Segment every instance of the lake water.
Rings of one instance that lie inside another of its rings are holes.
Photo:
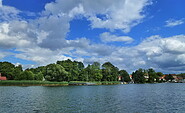
[[[0,86],[0,113],[185,113],[185,83],[177,84],[179,83],[165,83],[163,84],[139,84],[117,85],[111,85],[89,86],[72,86],[54,87],[32,86],[28,87],[8,86]]]

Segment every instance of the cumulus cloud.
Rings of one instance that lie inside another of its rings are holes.
[[[2,0],[0,0],[0,13],[1,11],[0,16],[0,22],[3,21],[8,21],[13,19],[17,19],[18,16],[19,18],[18,14],[22,12],[13,7],[8,6],[4,6],[2,3]]]
[[[115,65],[122,69],[125,69],[130,73],[134,71],[139,68],[145,68],[143,69],[153,68],[157,71],[161,71],[165,73],[180,73],[184,71],[185,63],[185,51],[184,47],[185,43],[185,37],[184,35],[180,35],[169,37],[162,37],[158,35],[156,35],[147,38],[141,42],[141,43],[136,46],[128,47],[115,47],[109,54],[102,57],[93,56],[89,58],[84,59],[85,64],[86,63],[91,63],[95,61],[98,61],[102,63],[109,61],[110,61]]]
[[[132,27],[140,23],[145,16],[142,12],[143,12],[144,7],[150,4],[148,0],[119,0],[113,1],[109,0],[108,3],[107,0],[102,0],[99,5],[98,1],[92,1],[95,3],[91,3],[92,4],[96,6],[93,6],[97,8],[97,12],[94,12],[98,14],[105,15],[106,17],[106,19],[102,19],[100,18],[96,15],[90,16],[89,20],[91,20],[93,29],[94,28],[106,28],[112,30],[116,29],[120,29],[125,32],[129,32]],[[108,4],[103,5],[106,1],[107,3]],[[90,6],[90,4],[89,2],[89,5],[87,6]],[[103,6],[102,8],[100,7]],[[130,10],[131,9],[133,10]]]
[[[19,26],[17,28],[19,29],[14,29],[14,27],[12,27],[11,23],[0,23],[0,47],[3,48],[7,48],[5,49],[16,47],[26,47],[32,44],[31,43],[29,40],[31,40],[28,37],[29,33],[27,31],[27,35],[26,33],[22,33],[21,30],[22,28],[22,30],[25,29],[24,22],[22,23],[21,21],[17,22],[19,23]],[[17,30],[21,31],[19,32],[15,31]],[[16,23],[15,21],[14,25]]]
[[[57,60],[61,60],[72,59],[69,57],[67,57],[63,55],[66,52],[58,51],[53,51],[45,48],[35,47],[31,47],[33,48],[28,48],[24,49],[26,48],[17,49],[17,50],[23,52],[18,54],[17,54],[14,56],[21,59],[33,61],[37,63],[36,65],[47,65],[47,64],[56,62]]]
[[[1,18],[8,22],[1,22],[2,26],[6,25],[6,29],[1,27],[1,47],[8,48],[14,47],[37,46],[54,50],[60,49],[69,46],[73,46],[78,44],[79,46],[83,45],[82,41],[87,41],[82,39],[74,41],[70,41],[66,40],[66,36],[69,31],[70,26],[69,22],[78,15],[82,15],[92,22],[92,28],[102,28],[127,30],[131,28],[134,24],[138,23],[144,16],[142,13],[145,6],[149,4],[149,0],[141,0],[139,1],[135,0],[129,1],[131,0],[117,0],[116,2],[111,0],[102,0],[98,1],[84,0],[57,0],[54,2],[52,2],[45,5],[45,11],[42,12],[40,17],[35,19],[26,20],[22,19],[19,15],[20,11],[12,7],[3,5],[1,0]],[[123,41],[127,42],[133,40],[129,37],[117,37],[113,35],[109,35],[111,36],[106,39],[104,37],[104,41]],[[97,21],[91,19],[100,19],[101,23],[106,23],[102,26],[98,26]],[[105,21],[98,17],[98,15],[106,15],[107,19]],[[123,27],[118,27],[117,25],[121,25]],[[131,8],[133,10],[127,10]],[[106,21],[110,21],[107,24]],[[114,37],[112,40],[110,37]]]
[[[177,20],[173,19],[170,19],[166,21],[166,25],[164,26],[168,27],[172,27],[180,25],[184,23],[184,19]]]
[[[127,53],[129,55],[127,55],[131,61],[132,64],[140,62],[142,64],[136,64],[135,66],[139,68],[140,67],[146,68],[152,67],[157,69],[158,70],[163,70],[163,72],[167,72],[184,71],[182,70],[175,70],[176,68],[173,69],[173,67],[178,67],[180,68],[185,66],[185,61],[184,63],[183,57],[185,53],[184,49],[185,41],[185,36],[183,35],[178,35],[176,36],[175,36],[163,38],[159,36],[152,36],[146,39],[138,45],[134,47],[130,48],[122,49],[123,51],[123,53]],[[134,56],[129,54],[133,54],[134,52]],[[127,65],[128,67],[130,66],[128,65]],[[135,65],[130,65],[133,66]],[[129,53],[128,51],[129,49]],[[132,61],[133,59],[133,63]],[[133,58],[134,57],[136,58]],[[131,70],[131,67],[130,68]]]
[[[43,12],[46,14],[65,15],[69,15],[69,17],[75,17],[75,16],[80,14],[84,16],[89,20],[91,21],[91,27],[94,28],[106,28],[112,30],[116,29],[120,29],[125,32],[129,32],[132,27],[140,23],[145,16],[143,12],[143,10],[147,5],[151,4],[151,0],[113,0],[115,1],[109,0],[66,0],[57,0],[54,2],[46,4],[45,9],[47,11]],[[102,19],[101,16],[105,16],[105,19]],[[100,17],[97,15],[101,15]]]
[[[113,35],[108,32],[105,32],[101,34],[100,37],[103,42],[122,42],[131,43],[133,40],[134,39],[128,36],[119,36]]]

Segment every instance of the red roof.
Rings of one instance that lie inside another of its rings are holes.
[[[131,79],[132,77],[132,75],[128,75],[130,76]]]
[[[2,76],[1,75],[0,80],[7,80],[7,78]]]
[[[158,78],[163,79],[168,75],[163,75],[164,76]]]
[[[0,80],[6,80],[8,79],[4,76],[1,76],[1,72],[0,75]]]

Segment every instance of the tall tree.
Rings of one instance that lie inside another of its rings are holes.
[[[123,77],[122,78],[122,81],[126,82],[130,82],[131,80],[129,76],[129,75],[126,70],[120,70],[119,72],[119,76]]]
[[[96,62],[95,61],[92,65],[88,65],[87,68],[86,67],[88,81],[101,81],[102,77],[103,77],[101,71],[100,67],[100,63]]]
[[[13,77],[12,75],[13,79],[15,79],[17,75],[18,77],[23,71],[22,66],[20,65],[16,66],[15,67],[13,73]]]
[[[14,73],[15,65],[11,63],[7,62],[0,62],[0,72],[2,75],[7,77],[7,79],[12,80],[13,80],[15,76]]]
[[[163,82],[159,80],[159,77],[162,77],[164,74],[161,72],[157,72],[156,74],[157,76],[156,81],[159,82]]]
[[[37,80],[41,80],[39,81],[43,80],[43,73],[41,72],[37,72],[39,73],[34,74],[34,79]]]
[[[57,64],[50,64],[46,66],[46,68],[45,79],[49,81],[68,81],[68,72],[65,71],[65,70],[61,65]]]
[[[34,74],[30,71],[26,70],[22,72],[20,72],[22,73],[14,78],[17,80],[34,80]]]
[[[102,73],[103,77],[102,80],[105,81],[117,81],[118,75],[118,73],[119,69],[109,62],[105,62],[102,66],[103,70],[102,68]]]
[[[172,80],[174,80],[173,76],[171,75],[173,74],[169,74],[165,76],[166,81],[168,81],[172,82]]]
[[[156,72],[154,71],[156,70],[154,70],[151,68],[147,70],[148,75],[149,77],[148,81],[149,83],[153,83],[156,82],[157,76]]]
[[[62,61],[57,61],[57,64],[62,65],[60,66],[64,67],[65,71],[67,71],[69,74],[69,79],[67,80],[71,81],[75,81],[79,80],[79,76],[80,72],[84,69],[84,66],[82,62],[75,61],[71,61],[70,59]]]
[[[132,78],[133,76],[134,83],[145,83],[145,79],[144,74],[145,74],[144,70],[140,68],[141,69],[139,69],[132,73]]]

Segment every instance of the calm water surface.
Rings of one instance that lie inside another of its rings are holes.
[[[0,86],[0,113],[185,113],[185,84],[181,83],[182,84],[174,83],[167,83],[165,84],[139,84],[117,85],[113,85],[91,86],[72,86],[54,87],[32,86],[28,87],[6,86]]]

